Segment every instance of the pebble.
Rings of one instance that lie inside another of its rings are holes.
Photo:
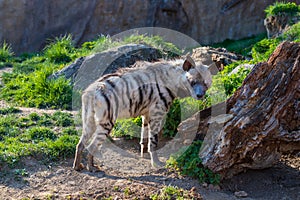
[[[244,198],[248,196],[248,194],[244,191],[237,191],[233,194],[237,197],[240,198]]]
[[[57,175],[62,174],[63,174],[65,170],[64,169],[60,169],[56,171],[56,173]]]
[[[209,184],[208,187],[209,190],[215,191],[219,191],[221,189],[219,185],[217,185]]]

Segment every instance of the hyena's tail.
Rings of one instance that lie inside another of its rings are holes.
[[[95,99],[94,94],[90,93],[91,92],[87,92],[82,95],[82,134],[81,139],[85,146],[87,145],[93,134],[96,130],[95,115],[95,110],[94,101]]]

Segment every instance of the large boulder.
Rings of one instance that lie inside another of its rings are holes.
[[[116,71],[120,68],[129,67],[137,61],[156,61],[162,57],[162,53],[160,50],[152,48],[148,46],[140,44],[129,44],[113,48],[112,48],[103,52],[93,54],[89,56],[79,58],[74,62],[48,77],[48,79],[55,79],[62,76],[70,80],[73,85],[73,89],[76,91],[82,91],[89,85],[98,79],[102,76],[106,74],[112,73]]]
[[[30,0],[9,0],[0,2],[0,42],[4,40],[11,44],[16,53],[29,52],[40,50],[44,47],[46,39],[62,35],[68,33],[72,34],[76,44],[93,39],[100,34],[106,34],[113,35],[123,31],[139,27],[163,27],[179,31],[193,38],[201,44],[208,44],[222,41],[226,39],[237,39],[254,35],[264,32],[263,20],[265,16],[264,9],[277,0],[255,0],[251,1],[233,0],[198,1],[190,0],[174,0],[170,1],[160,0],[155,1],[151,0],[139,1],[141,0],[103,0],[99,1],[93,0],[86,1],[68,0],[54,0],[50,1]]]

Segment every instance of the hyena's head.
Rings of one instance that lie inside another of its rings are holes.
[[[206,66],[201,63],[195,63],[193,59],[189,56],[187,56],[187,57],[183,64],[183,70],[186,72],[185,75],[187,82],[186,81],[186,86],[189,91],[191,96],[195,99],[199,100],[199,99],[203,98],[206,92],[211,85],[212,83],[212,76],[209,70]]]

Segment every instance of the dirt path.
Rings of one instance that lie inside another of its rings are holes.
[[[300,195],[300,179],[299,168],[300,159],[296,156],[283,158],[280,163],[269,169],[259,170],[252,170],[234,177],[230,180],[223,181],[220,186],[213,187],[199,184],[199,181],[186,177],[181,177],[164,169],[154,170],[144,173],[139,172],[135,173],[124,173],[106,166],[102,166],[103,171],[92,173],[84,170],[80,172],[75,171],[71,168],[73,159],[69,159],[52,165],[45,165],[40,161],[30,158],[23,161],[24,165],[20,168],[10,169],[1,169],[0,176],[0,199],[25,199],[23,198],[36,199],[101,199],[110,197],[113,199],[149,199],[151,194],[158,193],[160,189],[167,185],[177,186],[189,190],[200,198],[211,200],[233,200],[238,199],[233,193],[237,191],[245,191],[248,195],[247,200],[253,199],[260,200],[288,199],[293,200],[299,199]],[[293,168],[285,164],[287,162],[298,168]]]

